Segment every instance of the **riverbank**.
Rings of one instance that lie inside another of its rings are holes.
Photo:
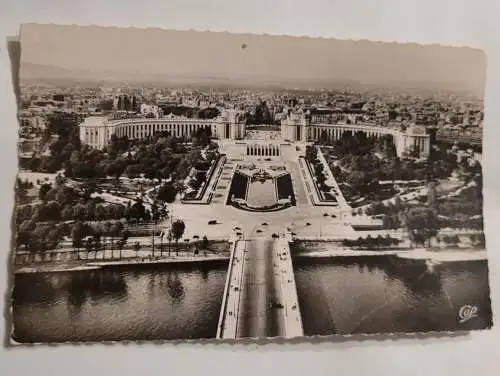
[[[43,273],[57,272],[80,271],[95,270],[101,268],[98,266],[93,266],[87,265],[83,262],[73,262],[69,263],[63,263],[41,264],[34,264],[23,266],[16,266],[14,270],[14,274],[20,274]]]
[[[175,264],[192,264],[222,262],[229,261],[229,255],[186,256],[182,255],[178,256],[174,256],[158,258],[139,258],[116,260],[88,261],[84,260],[78,261],[58,263],[45,263],[16,266],[14,270],[14,274],[46,273],[57,272],[83,271],[100,269],[106,267],[129,266],[139,266]]]
[[[301,250],[293,253],[294,257],[324,258],[362,256],[383,256],[392,255],[403,259],[422,260],[429,260],[437,262],[477,261],[483,260],[487,260],[487,251],[483,249],[475,250],[477,249],[460,249],[440,250],[438,251],[421,248],[417,249],[382,249],[374,251],[370,250],[338,248],[333,249],[313,250],[307,251]]]

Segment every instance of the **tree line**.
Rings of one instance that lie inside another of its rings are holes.
[[[76,119],[64,117],[53,116],[48,119],[48,126],[44,133],[47,137],[49,155],[35,156],[28,160],[21,161],[21,167],[34,171],[54,173],[64,168],[66,177],[85,179],[99,179],[109,177],[118,178],[123,175],[133,178],[142,175],[151,179],[165,179],[172,177],[179,181],[184,180],[192,167],[196,164],[207,162],[201,155],[201,150],[206,150],[205,155],[208,160],[215,158],[217,153],[215,144],[211,142],[211,129],[198,129],[189,140],[172,136],[167,132],[159,132],[142,140],[130,140],[126,137],[117,137],[113,135],[108,146],[105,150],[96,150],[80,144],[78,125]],[[190,145],[186,145],[186,141],[191,141]]]
[[[386,236],[378,235],[377,237],[373,237],[368,234],[366,238],[360,237],[356,239],[344,239],[341,244],[346,247],[359,248],[363,249],[364,248],[372,249],[375,248],[385,248],[393,246],[396,246],[400,244],[400,240],[392,237],[388,233]]]

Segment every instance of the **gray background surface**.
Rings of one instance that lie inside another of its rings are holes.
[[[17,165],[16,156],[17,125],[8,54],[5,47],[5,37],[16,34],[20,23],[27,22],[148,27],[316,36],[350,39],[362,39],[478,47],[484,49],[488,56],[488,83],[487,87],[484,155],[485,211],[487,246],[490,257],[490,277],[494,311],[500,300],[498,272],[500,263],[500,150],[500,107],[498,103],[500,96],[500,2],[481,0],[343,0],[273,1],[267,0],[144,0],[140,1],[0,0],[0,157],[1,175],[0,182],[0,232],[3,244],[0,254],[0,291],[7,292],[7,277],[6,268],[10,238],[10,221],[13,204],[13,187]],[[268,343],[239,345],[221,344],[142,344],[42,346],[35,348],[0,349],[0,375],[137,375],[258,374],[302,375],[307,374],[346,375],[498,375],[500,332],[498,327],[489,332],[479,332],[456,337],[418,338],[387,337],[362,340],[358,337],[342,340],[330,339],[289,344]],[[0,321],[0,336],[5,337],[4,317]],[[5,300],[0,301],[1,312],[6,311]]]

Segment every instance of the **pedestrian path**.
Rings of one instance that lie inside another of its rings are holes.
[[[240,302],[244,265],[245,260],[244,255],[246,248],[245,241],[236,241],[232,246],[231,256],[226,279],[226,283],[223,298],[220,314],[217,333],[217,338],[236,338],[238,323],[238,314]]]

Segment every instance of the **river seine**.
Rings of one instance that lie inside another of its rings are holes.
[[[133,267],[73,272],[26,274],[16,274],[13,306],[14,338],[17,342],[29,343],[37,342],[194,339],[215,337],[225,282],[227,264],[179,268],[171,266],[137,269]],[[402,260],[391,256],[371,257],[345,257],[332,259],[294,258],[295,276],[305,335],[321,335],[355,333],[405,332],[482,329],[491,325],[491,313],[486,262],[458,262],[428,265],[421,261]],[[460,310],[465,306],[474,307],[469,316],[462,317],[467,310]]]
[[[413,332],[481,329],[491,326],[491,308],[489,295],[488,270],[486,261],[476,261],[444,263],[432,266],[422,261],[404,260],[391,256],[361,257],[357,256],[329,259],[295,258],[294,263],[297,288],[305,335],[322,335],[356,333],[372,333]],[[477,314],[462,320],[459,310],[465,306],[477,307]]]
[[[14,333],[13,338],[19,342],[103,341],[120,340],[149,340],[211,338],[216,336],[217,326],[224,288],[227,265],[216,267],[203,268],[158,267],[137,270],[131,267],[103,270],[56,273],[26,274],[16,275],[13,307]]]

